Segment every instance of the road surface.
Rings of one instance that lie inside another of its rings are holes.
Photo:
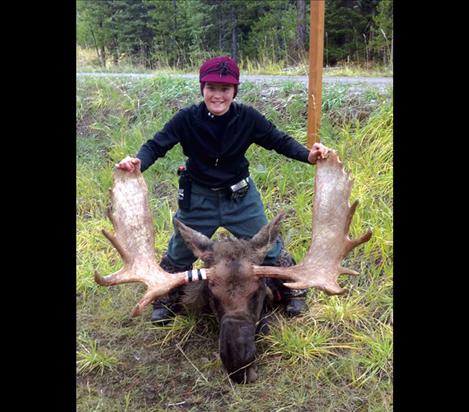
[[[367,77],[323,76],[323,83],[330,83],[355,84],[368,84],[383,89],[393,84],[393,77]],[[297,81],[306,84],[308,83],[308,76],[264,75],[240,75],[240,82],[249,81],[263,83],[281,81]],[[151,78],[157,76],[157,74],[129,73],[116,73],[94,72],[77,73],[77,77],[89,76],[94,77],[122,77],[145,78]],[[198,79],[198,74],[168,74],[169,77],[174,77],[194,79]]]

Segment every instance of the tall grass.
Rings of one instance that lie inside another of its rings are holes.
[[[164,56],[158,59],[156,69],[148,69],[141,65],[136,65],[125,59],[119,62],[119,64],[113,64],[112,59],[108,59],[106,63],[106,67],[101,66],[95,50],[76,47],[76,57],[77,71],[82,72],[112,72],[121,73],[125,72],[140,73],[197,73],[203,60],[191,62],[184,67],[176,67],[170,64]],[[274,61],[272,57],[264,54],[258,59],[253,59],[242,57],[238,62],[241,72],[246,74],[307,76],[309,72],[309,63],[307,57],[298,62],[294,65],[287,64],[284,60]],[[324,67],[324,76],[363,76],[368,77],[391,76],[393,75],[392,67],[384,66],[377,64],[364,64],[345,62],[340,62],[333,67]],[[214,57],[214,55],[208,55],[204,58]]]
[[[379,63],[374,63],[368,62],[368,64],[364,63],[356,63],[350,62],[342,61],[331,67],[326,67],[324,70],[324,74],[328,76],[351,76],[349,77],[356,76],[367,76],[371,77],[378,76],[393,76],[393,70],[392,66],[388,65],[383,65]]]
[[[95,270],[104,275],[120,269],[122,263],[119,255],[100,232],[112,228],[106,216],[113,165],[127,154],[133,155],[179,108],[200,100],[197,82],[160,76],[149,80],[77,79],[77,311],[78,326],[77,365],[77,403],[79,411],[100,410],[106,411],[123,410],[147,411],[174,408],[177,404],[190,410],[270,411],[275,410],[392,410],[392,285],[393,274],[392,203],[392,132],[393,112],[390,91],[363,90],[358,94],[350,87],[324,85],[321,142],[335,149],[354,180],[351,199],[360,201],[350,229],[352,237],[360,236],[368,227],[374,231],[371,240],[353,251],[343,264],[361,273],[356,277],[340,278],[339,282],[348,290],[344,296],[330,297],[317,290],[308,292],[309,312],[298,319],[286,319],[280,310],[268,336],[259,339],[259,382],[248,386],[232,386],[222,368],[218,353],[217,327],[213,316],[177,315],[174,325],[157,328],[150,323],[148,310],[139,318],[129,318],[130,310],[145,290],[138,284],[99,288],[92,279]],[[315,168],[253,145],[247,153],[253,178],[262,195],[268,219],[283,209],[290,211],[280,230],[286,247],[297,261],[301,260],[309,247],[312,227],[312,202]],[[268,88],[252,83],[244,83],[238,99],[256,107],[278,126],[306,144],[306,92],[301,84],[287,82]],[[185,162],[182,150],[176,147],[143,174],[150,192],[150,204],[156,233],[155,252],[157,259],[161,257],[172,233],[171,218],[177,207],[177,166]],[[360,117],[350,111],[351,106],[364,112]]]

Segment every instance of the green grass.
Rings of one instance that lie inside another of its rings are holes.
[[[338,350],[344,349],[349,350],[355,349],[349,342],[340,342],[340,337],[334,336],[334,331],[326,326],[316,323],[314,316],[309,318],[305,317],[300,320],[292,320],[277,316],[275,327],[270,334],[263,338],[268,349],[265,351],[264,356],[278,356],[286,360],[291,365],[297,365],[302,361],[307,363],[315,358],[319,358],[329,356],[339,356]],[[308,329],[304,327],[305,322],[315,326]]]
[[[95,340],[87,336],[80,336],[78,340],[77,361],[77,374],[88,374],[94,372],[99,372],[101,377],[106,370],[112,370],[118,363],[118,358],[115,356],[104,351],[98,350],[97,343]]]
[[[362,348],[361,352],[352,359],[356,362],[361,370],[359,376],[354,377],[353,382],[363,386],[370,379],[375,378],[381,374],[390,379],[392,374],[392,364],[391,362],[393,349],[392,330],[390,325],[378,323],[375,330],[366,329],[362,332],[353,335],[354,340],[361,344]]]
[[[373,238],[347,256],[344,265],[361,273],[355,277],[341,277],[339,281],[348,291],[342,296],[330,297],[317,290],[308,292],[309,312],[300,318],[287,320],[279,310],[271,327],[271,334],[258,340],[259,379],[254,385],[233,385],[223,370],[218,353],[218,329],[214,316],[178,315],[173,326],[156,327],[149,322],[150,308],[141,317],[131,318],[130,311],[146,289],[143,285],[133,284],[104,288],[93,283],[94,270],[105,276],[122,266],[118,253],[101,233],[101,229],[112,229],[106,215],[114,163],[128,154],[132,154],[181,107],[199,101],[198,81],[159,76],[152,79],[77,79],[77,407],[77,411],[163,411],[167,410],[260,411],[392,411],[392,289],[393,285],[392,192],[392,89],[382,92],[370,87],[360,92],[348,86],[324,85],[320,141],[336,150],[354,179],[351,201],[360,200],[351,228],[352,237],[358,237],[368,228],[373,228]],[[292,211],[282,224],[281,232],[287,248],[297,261],[301,260],[310,245],[314,168],[253,145],[247,153],[252,176],[262,195],[268,219],[283,209]],[[301,84],[291,82],[277,83],[270,88],[246,81],[240,91],[239,100],[254,106],[300,142],[306,143],[306,92]],[[150,203],[156,233],[155,246],[157,260],[163,255],[172,232],[171,218],[177,207],[177,184],[176,169],[184,160],[182,149],[176,147],[143,174],[150,192]]]
[[[158,67],[154,69],[150,69],[137,65],[132,65],[125,61],[121,62],[117,65],[113,64],[111,60],[107,60],[106,67],[101,66],[94,50],[77,47],[76,57],[77,71],[82,72],[101,72],[124,73],[128,72],[137,73],[167,74],[198,73],[199,66],[181,68],[173,67],[163,62],[158,62]],[[255,60],[244,58],[239,61],[239,65],[241,73],[255,75],[281,75],[304,76],[308,75],[309,71],[309,61],[305,59],[295,65],[288,65],[284,61],[274,62],[269,57],[264,57],[259,60]],[[324,76],[342,76],[372,77],[393,76],[393,71],[392,67],[386,67],[379,64],[364,64],[341,62],[332,67],[324,67],[323,72]]]
[[[360,63],[361,64],[356,63],[338,62],[335,66],[331,67],[326,67],[324,70],[324,75],[329,76],[334,76],[373,77],[382,77],[393,76],[393,70],[391,66],[385,66],[381,64],[371,63],[366,64]]]

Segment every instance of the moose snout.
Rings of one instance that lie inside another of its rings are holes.
[[[220,323],[220,330],[219,343],[221,360],[231,379],[237,383],[252,383],[257,379],[256,366],[254,365],[256,353],[255,340],[255,324],[250,321],[236,318],[224,317]]]

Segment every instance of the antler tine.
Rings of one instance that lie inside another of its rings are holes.
[[[315,188],[313,214],[313,231],[312,242],[309,250],[301,263],[295,266],[286,268],[259,266],[254,267],[254,273],[259,276],[274,277],[292,280],[284,285],[291,288],[302,288],[315,287],[331,295],[344,293],[345,289],[341,288],[337,281],[339,275],[343,274],[352,275],[358,275],[356,271],[343,267],[339,264],[350,252],[354,248],[370,239],[372,234],[371,229],[355,240],[349,239],[348,231],[359,201],[355,201],[350,207],[349,200],[352,184],[352,180],[349,173],[345,172],[343,165],[336,153],[332,150],[327,159],[318,160],[315,181]]]
[[[108,286],[117,285],[123,283],[139,282],[139,280],[134,278],[128,271],[125,267],[110,275],[106,276],[100,276],[96,270],[94,274],[94,278],[97,283],[102,286]]]

